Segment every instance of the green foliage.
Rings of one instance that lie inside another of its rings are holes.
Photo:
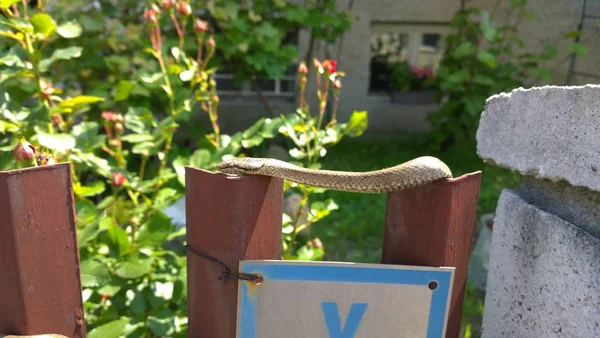
[[[324,156],[324,149],[336,144],[344,135],[359,136],[366,127],[366,112],[356,112],[347,124],[331,121],[324,129],[321,124],[325,107],[321,108],[318,120],[296,113],[272,119],[260,119],[248,129],[229,135],[220,132],[218,109],[220,101],[212,75],[221,62],[233,61],[239,64],[242,76],[277,76],[296,57],[289,42],[284,42],[281,32],[296,27],[312,28],[317,39],[332,39],[347,27],[346,14],[336,13],[331,1],[319,1],[321,22],[304,23],[318,9],[309,6],[305,8],[282,1],[273,6],[267,1],[255,1],[252,9],[245,8],[235,1],[209,1],[196,8],[208,16],[213,25],[171,9],[142,6],[133,1],[98,1],[100,10],[89,2],[77,1],[56,1],[50,8],[41,0],[36,8],[21,2],[1,1],[0,5],[5,15],[0,18],[0,82],[4,90],[0,98],[0,171],[25,166],[13,160],[12,149],[22,137],[35,144],[35,166],[67,161],[71,163],[77,222],[77,241],[80,249],[82,290],[89,337],[187,337],[187,286],[185,250],[185,229],[177,230],[163,210],[182,196],[185,187],[184,166],[213,170],[226,157],[239,156],[276,137],[299,137],[297,130],[302,127],[313,151],[307,152],[304,144],[299,142],[297,152],[305,152],[312,165]],[[294,251],[292,256],[302,259],[319,259],[324,253],[322,244],[314,241]],[[311,201],[311,223],[323,218],[336,209],[335,201]],[[227,54],[227,49],[242,42],[232,39],[241,33],[248,44],[248,51]],[[209,125],[202,128],[189,128],[193,117],[201,112],[208,115]],[[244,24],[256,31],[239,30]],[[326,79],[326,84],[333,84],[335,79]]]
[[[479,119],[486,100],[489,96],[521,86],[528,80],[550,80],[551,73],[549,68],[542,66],[543,62],[551,59],[555,52],[555,48],[549,44],[545,46],[543,51],[538,53],[529,53],[522,50],[526,47],[517,32],[517,26],[521,18],[532,19],[531,14],[526,10],[527,1],[511,1],[506,25],[495,21],[494,16],[475,7],[469,7],[457,12],[451,22],[455,32],[447,36],[444,55],[436,75],[438,84],[439,109],[428,117],[434,128],[432,135],[432,146],[445,148],[454,143],[469,142],[474,139]]]

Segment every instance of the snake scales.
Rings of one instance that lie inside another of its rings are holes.
[[[268,158],[237,158],[223,161],[218,166],[219,171],[226,174],[243,175],[259,175],[276,177],[297,183],[316,187],[350,192],[365,193],[387,193],[393,191],[406,189],[426,184],[438,180],[452,177],[452,173],[446,164],[434,157],[423,156],[389,168],[365,172],[351,172],[310,169],[304,168],[279,160]]]

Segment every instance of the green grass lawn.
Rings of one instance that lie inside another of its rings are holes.
[[[485,213],[494,212],[501,189],[515,187],[519,181],[519,174],[504,169],[487,165],[476,155],[474,146],[454,149],[440,153],[426,153],[421,149],[427,149],[418,137],[406,137],[391,141],[371,141],[363,139],[347,139],[335,147],[330,149],[323,162],[323,169],[351,171],[367,171],[390,167],[419,156],[430,155],[438,157],[450,167],[455,177],[475,171],[482,171],[482,179],[478,203],[478,217]],[[325,260],[355,262],[376,263],[380,261],[386,203],[386,195],[358,194],[333,191],[328,191],[322,196],[313,196],[318,199],[333,198],[337,203],[340,209],[313,226],[312,235],[319,237],[325,245]],[[483,302],[483,294],[473,289],[469,289],[464,303],[463,326],[471,325],[472,333],[466,336],[476,337],[480,336],[480,325]]]

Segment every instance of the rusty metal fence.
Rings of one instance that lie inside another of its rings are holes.
[[[86,336],[80,277],[73,192],[69,163],[0,173],[0,262],[4,275],[0,280],[0,335],[20,335],[57,334],[80,338]],[[236,271],[241,259],[281,259],[281,234],[283,183],[280,179],[259,176],[229,177],[189,167],[186,171],[186,196],[187,238],[188,296],[189,337],[231,338],[236,337],[237,280],[222,279],[224,270]],[[458,337],[476,214],[481,172],[476,172],[453,179],[442,180],[420,187],[388,194],[381,264],[391,264],[456,267],[446,337]],[[223,262],[224,266],[198,256],[196,250]]]

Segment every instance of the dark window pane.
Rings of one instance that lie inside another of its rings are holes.
[[[235,83],[233,79],[216,79],[217,86],[217,90],[222,91],[241,91],[242,89],[243,84],[239,84]]]
[[[268,79],[264,80],[258,80],[257,82],[260,88],[264,91],[270,92],[274,92],[275,90],[275,81],[273,80]]]
[[[293,93],[295,89],[295,81],[293,80],[282,80],[281,82],[280,91],[283,93]]]
[[[430,47],[436,50],[440,47],[439,46],[441,38],[440,34],[435,34],[425,33],[427,34],[423,34],[422,45],[425,46]]]

